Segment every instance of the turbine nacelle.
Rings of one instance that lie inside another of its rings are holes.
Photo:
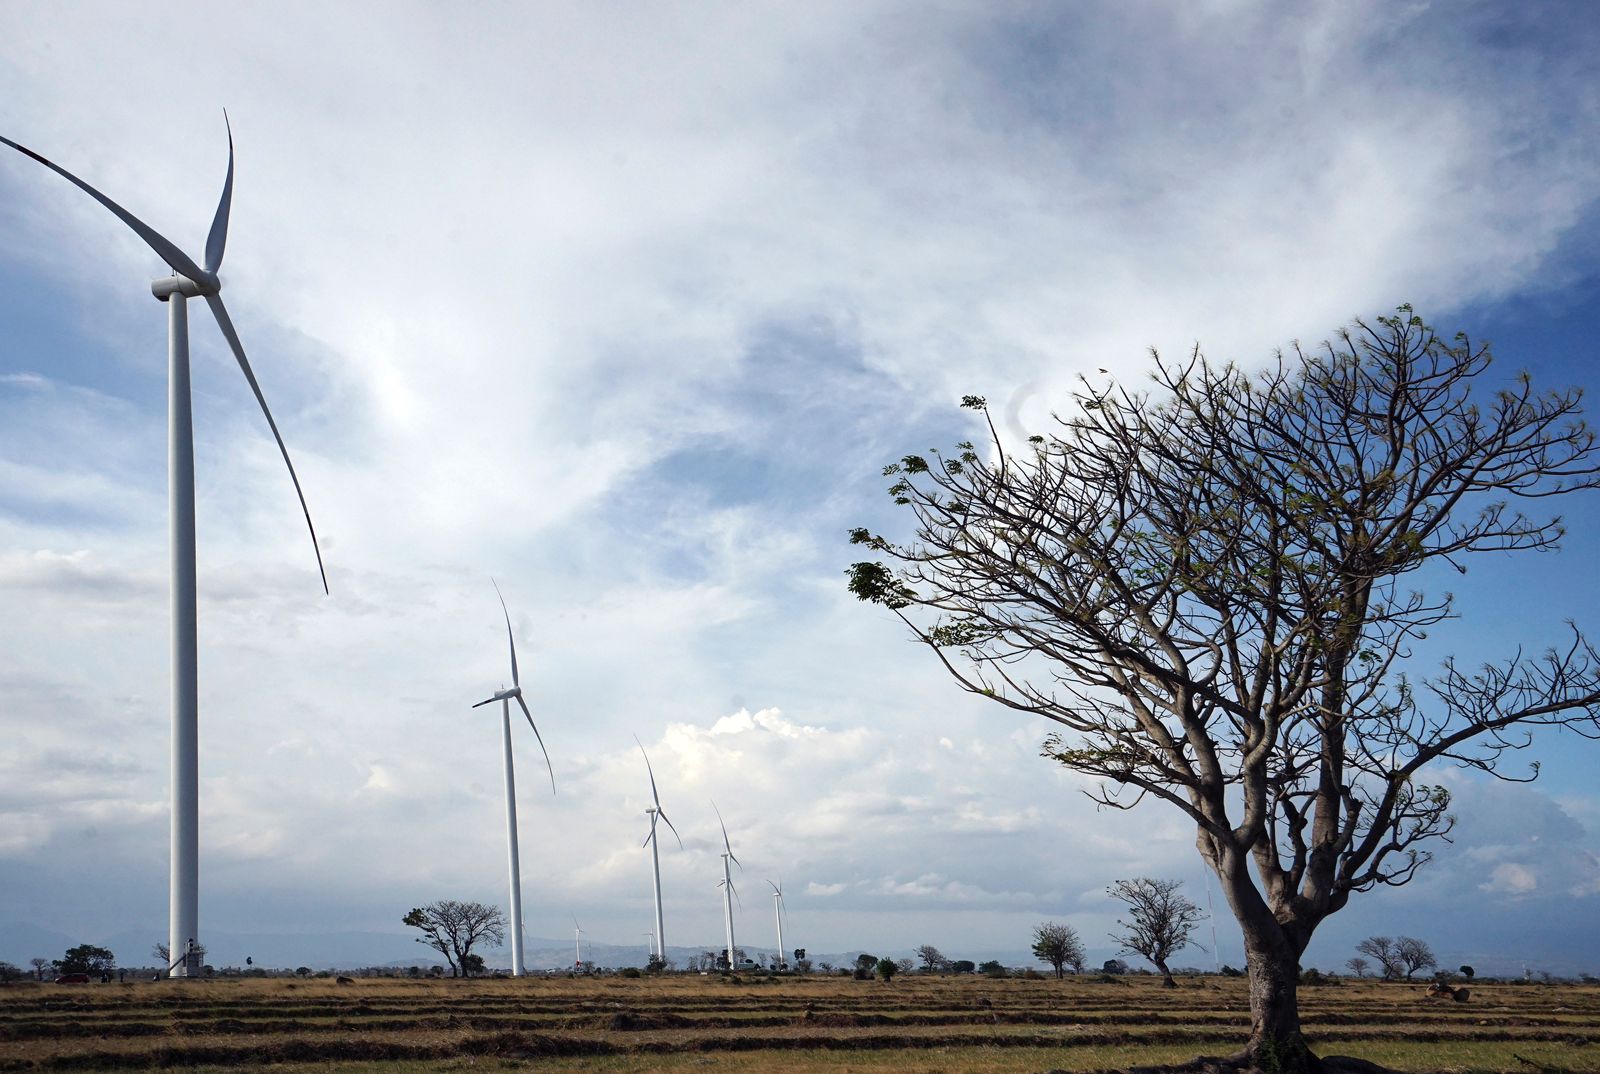
[[[158,278],[151,283],[152,294],[161,301],[166,301],[174,294],[180,294],[187,298],[205,297],[221,294],[221,279],[214,273],[202,272],[199,279],[192,279],[183,275],[176,275]]]
[[[502,689],[489,698],[474,704],[472,708],[481,707],[495,702],[516,699],[520,701],[523,696],[519,686],[508,689]]]

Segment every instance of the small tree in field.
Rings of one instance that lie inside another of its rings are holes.
[[[895,960],[885,957],[878,960],[875,966],[875,972],[886,983],[891,982],[893,978],[900,970],[900,966]]]
[[[1259,371],[1211,363],[1198,350],[1176,363],[1156,356],[1148,392],[1084,384],[1050,430],[1012,451],[989,423],[990,445],[906,456],[886,468],[892,499],[912,514],[915,535],[900,543],[860,528],[850,538],[879,556],[849,568],[850,590],[894,611],[964,689],[1060,727],[1043,745],[1047,758],[1097,778],[1099,800],[1119,809],[1156,799],[1194,823],[1198,851],[1217,877],[1244,936],[1252,1019],[1249,1042],[1235,1060],[1295,1073],[1317,1066],[1302,1037],[1296,992],[1300,958],[1320,924],[1360,892],[1409,882],[1453,824],[1446,789],[1425,782],[1429,766],[1446,761],[1510,779],[1513,755],[1538,727],[1565,727],[1600,736],[1600,655],[1575,627],[1543,655],[1513,654],[1475,670],[1447,660],[1436,674],[1410,667],[1412,642],[1456,616],[1452,597],[1423,592],[1433,574],[1464,569],[1474,555],[1553,549],[1563,532],[1560,517],[1525,514],[1516,507],[1600,485],[1595,438],[1580,418],[1580,391],[1536,392],[1526,374],[1487,394],[1478,384],[1492,357],[1462,334],[1447,341],[1404,306],[1397,315],[1355,325],[1318,349],[1295,349]]]
[[[66,951],[62,959],[53,960],[53,964],[59,974],[98,974],[109,973],[115,969],[115,957],[110,950],[95,945],[81,944]]]
[[[1032,951],[1035,957],[1052,966],[1058,979],[1064,977],[1064,968],[1070,966],[1076,974],[1082,972],[1087,957],[1080,937],[1072,926],[1054,922],[1044,922],[1034,928]]]
[[[1116,882],[1108,890],[1109,895],[1127,904],[1130,921],[1118,920],[1123,932],[1112,937],[1122,950],[1139,954],[1154,964],[1161,973],[1164,987],[1177,987],[1167,963],[1172,955],[1190,945],[1193,932],[1205,916],[1199,907],[1177,891],[1182,881],[1138,878]]]
[[[1417,971],[1435,967],[1437,963],[1435,956],[1426,942],[1413,937],[1399,937],[1396,946],[1396,952],[1407,979],[1411,979]]]
[[[1346,963],[1346,966],[1352,974],[1359,978],[1365,978],[1370,970],[1370,964],[1367,959],[1358,956],[1350,958]]]
[[[440,900],[425,906],[413,909],[404,916],[403,923],[424,932],[416,941],[439,952],[449,963],[452,976],[469,976],[475,967],[482,967],[482,959],[468,960],[473,947],[481,942],[496,945],[503,943],[506,920],[498,907],[470,901]]]
[[[1394,938],[1386,936],[1373,936],[1365,939],[1357,945],[1357,950],[1363,954],[1371,956],[1376,962],[1383,980],[1394,980],[1399,978],[1404,970],[1397,943]]]
[[[918,947],[915,953],[922,964],[923,972],[931,974],[940,971],[948,964],[948,960],[944,957],[936,946],[925,944]]]

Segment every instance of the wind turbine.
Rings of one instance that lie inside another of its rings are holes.
[[[524,928],[521,899],[516,807],[515,780],[511,736],[510,702],[514,699],[522,710],[540,746],[549,770],[553,795],[555,786],[548,754],[521,691],[513,633],[505,603],[496,583],[492,583],[500,600],[507,627],[513,688],[500,690],[491,697],[471,706],[475,709],[499,700],[502,705],[502,734],[506,801],[509,887],[512,933],[512,976],[524,975]]]
[[[652,854],[657,945],[656,954],[664,960],[664,924],[657,837],[657,820],[665,821],[677,839],[681,849],[683,845],[680,834],[661,808],[651,765],[646,751],[635,735],[640,749],[646,761],[652,792],[653,806],[645,810],[650,819],[650,830],[642,846],[649,846]]]
[[[736,969],[733,909],[733,900],[738,897],[731,878],[729,862],[742,866],[732,852],[725,824],[713,800],[713,807],[719,819],[725,844],[725,851],[722,855],[724,878],[719,884],[724,890],[726,936],[727,944],[727,962],[730,972]]]
[[[780,880],[776,885],[770,880],[766,882],[773,888],[774,905],[778,942],[778,950],[779,968],[787,968],[787,956],[783,938],[783,922],[782,918],[783,902],[783,895]]]
[[[575,938],[575,962],[574,966],[575,970],[581,970],[583,962],[581,947],[583,932],[580,925],[574,916]]]
[[[194,466],[188,335],[187,298],[204,297],[260,407],[285,462],[305,516],[326,594],[327,580],[308,507],[287,450],[220,295],[222,283],[217,274],[223,261],[231,207],[234,167],[231,127],[224,112],[229,144],[229,162],[223,189],[206,243],[203,269],[178,247],[89,184],[25,146],[0,135],[0,142],[31,158],[86,192],[138,235],[176,274],[151,282],[153,296],[169,304],[168,390],[169,532],[171,625],[172,811],[170,834],[169,951],[185,953],[172,972],[185,977],[199,969],[190,953],[198,948],[198,703]]]

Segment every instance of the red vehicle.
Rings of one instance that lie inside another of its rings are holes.
[[[84,973],[75,973],[58,976],[53,983],[60,984],[86,984],[90,982],[90,978],[88,974]]]

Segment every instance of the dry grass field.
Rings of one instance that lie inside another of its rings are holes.
[[[1150,977],[1118,982],[911,977],[887,984],[828,978],[728,981],[712,978],[562,978],[463,981],[222,979],[212,981],[63,986],[27,984],[0,987],[0,1071],[63,1070],[209,1069],[271,1063],[284,1074],[310,1070],[383,1074],[511,1068],[531,1063],[548,1072],[662,1071],[765,1074],[957,1074],[1106,1070],[1227,1052],[1241,1042],[1248,1020],[1243,982],[1230,979],[1190,979],[1177,991],[1162,991]],[[1346,984],[1302,989],[1307,1032],[1319,1053],[1357,1056],[1405,1071],[1600,1071],[1600,986],[1475,984],[1467,1004],[1426,998],[1421,985]]]

